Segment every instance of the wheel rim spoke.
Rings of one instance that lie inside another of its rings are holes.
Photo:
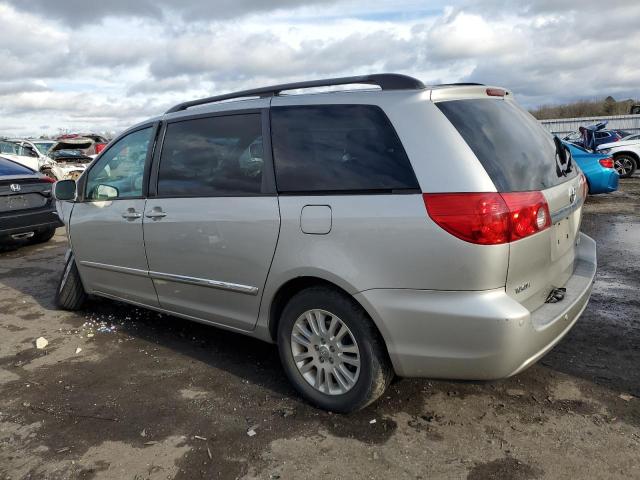
[[[336,379],[338,383],[343,389],[347,390],[351,387],[350,386],[346,378],[344,378],[342,373],[336,368],[335,367],[332,371],[332,376]]]
[[[339,368],[340,373],[343,375],[349,385],[353,385],[355,382],[355,378],[351,372],[343,365],[340,365]]]
[[[310,326],[313,333],[315,335],[319,336],[320,332],[314,316],[312,311],[310,311],[306,313],[305,317],[309,326]]]
[[[308,348],[312,345],[311,344],[310,340],[297,334],[293,334],[292,336],[292,340],[301,345]]]
[[[312,358],[313,358],[313,354],[309,351],[294,356],[294,360],[296,363],[301,362],[302,362],[307,359]]]
[[[359,347],[351,330],[339,317],[327,311],[319,309],[312,309],[301,314],[293,325],[290,338],[291,350],[296,367],[306,382],[318,391],[328,395],[341,395],[352,389],[358,380],[361,366]]]
[[[335,330],[337,326],[338,326],[340,322],[339,321],[336,317],[331,317],[330,326],[329,324],[328,332],[330,336],[335,337]]]
[[[313,336],[313,332],[308,329],[304,324],[300,323],[296,323],[294,328],[308,339],[311,339]]]
[[[341,358],[342,362],[345,363],[352,365],[355,367],[359,367],[360,366],[360,362],[358,358],[350,357],[352,356],[342,355]]]

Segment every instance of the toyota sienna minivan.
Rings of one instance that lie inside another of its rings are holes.
[[[476,84],[426,86],[413,78],[394,73],[277,85],[178,104],[163,115],[134,126],[112,141],[77,181],[59,181],[55,186],[56,199],[67,201],[65,218],[70,247],[55,299],[62,309],[80,309],[89,294],[105,297],[249,335],[278,345],[284,371],[299,393],[313,404],[338,413],[363,408],[382,394],[393,376],[493,380],[517,374],[537,361],[567,333],[587,306],[596,269],[596,242],[579,231],[586,190],[585,180],[558,139],[550,136],[513,98],[508,90]],[[321,91],[317,88],[364,83],[372,88]]]

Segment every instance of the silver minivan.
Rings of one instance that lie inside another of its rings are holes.
[[[509,90],[475,84],[427,86],[413,78],[394,73],[277,85],[178,104],[163,115],[137,125],[113,140],[77,181],[58,181],[54,195],[63,202],[70,248],[57,292],[57,305],[68,310],[80,309],[89,294],[110,298],[250,335],[278,345],[284,371],[299,393],[317,406],[340,413],[363,408],[382,394],[394,375],[460,379],[498,379],[519,373],[537,361],[569,331],[588,303],[596,268],[596,242],[580,232],[582,208],[586,195],[586,180],[558,141],[514,101]],[[364,84],[373,88],[319,92],[323,86]]]

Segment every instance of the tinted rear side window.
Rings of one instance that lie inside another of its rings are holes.
[[[158,181],[158,194],[165,197],[178,196],[239,196],[261,194],[263,171],[261,118],[260,114],[240,114],[187,120],[168,124],[160,161]]]
[[[0,175],[28,175],[36,173],[34,171],[26,167],[6,159],[0,157]]]
[[[437,106],[455,127],[476,155],[500,192],[543,190],[559,184],[577,175],[575,166],[567,173],[567,164],[563,165],[557,155],[553,138],[531,115],[510,101],[491,99],[474,99],[438,102]]]
[[[327,105],[315,106],[274,107],[271,110],[272,141],[278,190],[282,192],[306,192],[385,191],[415,189],[420,188],[406,154],[386,115],[378,107],[363,105]]]

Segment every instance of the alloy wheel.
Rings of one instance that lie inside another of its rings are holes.
[[[344,322],[337,316],[327,311],[319,309],[312,309],[305,312],[298,317],[293,326],[291,334],[291,349],[296,367],[307,383],[320,392],[330,395],[339,395],[347,393],[356,385],[360,372],[360,350],[353,334]]]
[[[621,177],[628,174],[632,171],[633,167],[631,159],[624,157],[615,159],[614,165],[616,170]]]

